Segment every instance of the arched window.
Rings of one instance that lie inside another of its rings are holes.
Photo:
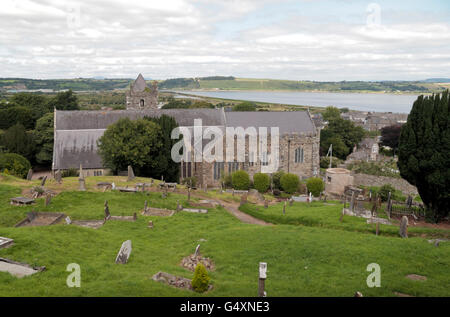
[[[143,108],[144,108],[145,103],[143,98],[142,100],[141,98],[140,103],[140,107]]]
[[[300,147],[295,150],[295,163],[303,163],[304,161],[304,152],[302,147]]]

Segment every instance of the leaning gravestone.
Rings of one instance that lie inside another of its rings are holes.
[[[65,218],[66,224],[70,225],[72,222],[69,216],[68,216]]]
[[[109,219],[111,216],[110,212],[109,211],[108,203],[106,200],[104,206],[105,219]]]
[[[44,176],[41,183],[41,187],[44,187],[47,179],[47,176]]]
[[[402,238],[408,238],[407,230],[408,224],[408,218],[405,216],[403,216],[401,220],[399,231],[399,233]]]
[[[30,168],[27,174],[27,178],[25,179],[29,180],[32,180],[33,170],[31,169]]]
[[[85,185],[85,181],[83,173],[82,165],[80,163],[79,176],[79,189],[80,191],[84,191],[86,190]]]
[[[128,178],[127,180],[128,182],[133,180],[135,177],[132,167],[129,164],[128,169]]]
[[[115,261],[116,264],[125,264],[127,263],[131,253],[132,249],[131,240],[126,240],[128,241],[123,242]]]
[[[195,250],[194,257],[197,257],[199,255],[200,249],[200,244],[198,244]]]

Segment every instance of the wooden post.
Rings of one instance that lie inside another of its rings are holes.
[[[263,262],[260,262],[259,265],[259,275],[258,292],[258,296],[261,297],[266,297],[265,286],[266,275],[267,269],[267,263]]]
[[[379,222],[377,222],[376,225],[376,234],[378,237],[379,233]]]

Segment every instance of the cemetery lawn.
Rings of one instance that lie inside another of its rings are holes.
[[[268,262],[267,296],[352,296],[358,290],[365,296],[396,296],[395,292],[418,296],[450,296],[450,243],[442,243],[438,248],[420,236],[404,239],[391,235],[376,236],[363,230],[352,231],[345,227],[333,226],[325,221],[327,210],[324,206],[312,207],[318,220],[314,223],[314,213],[308,214],[311,224],[297,223],[281,224],[275,216],[266,220],[276,224],[272,226],[261,226],[242,223],[221,207],[210,209],[207,214],[180,212],[171,217],[145,217],[140,214],[146,200],[153,206],[175,209],[178,199],[183,206],[187,205],[186,194],[171,193],[164,200],[158,192],[140,193],[101,192],[92,186],[98,181],[113,181],[122,187],[125,177],[87,177],[86,182],[88,192],[78,192],[76,178],[64,178],[62,186],[49,181],[48,188],[61,189],[46,208],[42,197],[32,206],[22,207],[9,205],[9,199],[21,195],[22,190],[38,184],[0,175],[0,236],[14,239],[15,245],[6,249],[0,249],[0,257],[47,268],[43,272],[19,279],[0,271],[0,296],[257,296],[259,262]],[[180,266],[182,258],[193,253],[199,242],[201,255],[212,258],[217,268],[210,273],[213,290],[203,294],[178,289],[152,280],[153,274],[162,271],[192,279],[193,273]],[[102,219],[105,199],[112,215],[131,215],[138,212],[137,222],[109,221],[97,230],[72,225],[60,224],[50,226],[13,228],[14,224],[23,219],[33,208],[37,211],[63,212],[74,220]],[[69,288],[65,282],[70,273],[65,270],[69,263],[78,263],[81,267],[81,288]],[[366,281],[369,274],[365,269],[369,263],[378,263],[381,268],[381,287],[368,288]],[[124,240],[132,240],[132,250],[128,265],[115,264],[114,260]],[[426,275],[427,281],[415,281],[405,278],[409,274]],[[299,214],[304,207],[296,204],[292,207],[287,206],[287,215],[297,207]],[[262,213],[274,213],[281,207],[274,205]],[[259,213],[248,206],[240,208],[246,212]],[[153,220],[154,229],[147,229],[148,220]],[[344,225],[352,223],[344,217]]]
[[[292,206],[286,205],[285,215],[283,212],[283,204],[282,202],[269,206],[266,210],[263,206],[259,206],[252,204],[246,204],[240,207],[240,210],[256,218],[275,224],[281,224],[300,225],[350,231],[365,233],[376,234],[376,224],[367,224],[365,218],[349,216],[346,214],[340,222],[343,205],[337,201],[330,201],[326,203],[319,201],[315,201],[310,204],[302,202],[294,202]],[[410,225],[408,228],[408,237],[437,238],[443,238],[450,239],[450,230],[415,226]],[[398,237],[399,235],[399,220],[392,219],[392,225],[379,224],[380,235]],[[379,210],[378,217],[383,218],[387,218],[384,211]]]

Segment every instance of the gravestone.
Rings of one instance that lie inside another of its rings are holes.
[[[62,172],[59,170],[58,169],[55,173],[55,179],[58,184],[60,184],[62,181]]]
[[[135,211],[133,214],[133,220],[136,221],[137,219],[137,214]]]
[[[52,196],[49,194],[47,194],[46,197],[45,202],[45,206],[48,206],[50,204]]]
[[[134,172],[130,164],[128,167],[128,176],[127,180],[128,182],[133,180],[135,177]]]
[[[285,214],[286,206],[286,201],[284,201],[283,208],[283,214]]]
[[[105,218],[106,220],[110,219],[111,215],[109,209],[108,203],[109,202],[105,201],[104,208]]]
[[[411,208],[413,200],[411,195],[408,195],[406,202],[408,208]]]
[[[201,244],[198,244],[195,250],[194,257],[197,257],[199,255],[200,245]]]
[[[150,220],[148,224],[148,228],[149,228],[153,229],[154,225],[153,227],[153,222],[151,221]]]
[[[31,169],[29,169],[27,174],[27,178],[25,179],[29,180],[32,180],[33,170]]]
[[[80,191],[84,191],[86,190],[85,183],[85,179],[83,178],[79,178],[79,189]]]
[[[82,168],[82,164],[80,164],[79,175],[79,179],[84,179],[83,169]]]
[[[408,238],[407,230],[408,224],[408,218],[405,216],[403,216],[401,220],[399,231],[399,233],[402,238]]]
[[[352,194],[350,204],[350,209],[353,213],[355,206],[355,192],[352,192]]]
[[[388,218],[390,218],[391,214],[391,192],[389,192],[388,195],[387,203],[386,204],[386,208],[385,210],[387,214]]]
[[[188,198],[187,196],[188,200],[189,202],[190,200],[190,195],[191,187],[188,187]]]
[[[127,263],[131,253],[132,249],[132,247],[131,240],[126,240],[128,241],[123,242],[115,261],[116,264],[125,264]]]
[[[293,200],[291,197],[289,200],[289,206],[292,206],[293,204]]]
[[[44,187],[47,179],[47,176],[44,176],[41,183],[41,187]]]
[[[148,208],[148,206],[147,199],[144,204],[144,212],[146,212]]]
[[[264,200],[264,208],[266,208],[267,210],[268,206],[268,201],[266,200]]]
[[[179,200],[177,200],[177,205],[176,210],[178,211],[180,211],[184,208],[180,205]]]
[[[240,206],[242,206],[247,203],[247,194],[243,194],[241,197]]]
[[[66,224],[70,225],[72,222],[69,216],[68,215],[65,219]]]

